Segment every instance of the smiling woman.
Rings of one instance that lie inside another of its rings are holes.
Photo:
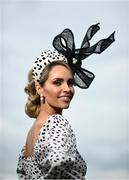
[[[42,177],[46,178],[55,179],[67,179],[84,178],[86,171],[86,164],[85,162],[77,150],[76,145],[76,139],[73,131],[69,123],[62,115],[62,110],[68,108],[72,99],[74,95],[74,79],[73,74],[69,66],[65,62],[59,61],[54,61],[49,64],[45,67],[41,76],[39,83],[35,82],[32,77],[32,70],[30,71],[28,76],[29,84],[25,87],[25,91],[28,95],[28,101],[25,109],[27,114],[31,117],[36,118],[35,122],[29,131],[27,136],[26,143],[21,152],[18,163],[17,171],[19,178],[31,178],[38,179]]]
[[[32,69],[29,73],[28,81],[28,85],[25,87],[25,91],[28,95],[28,100],[26,104],[25,111],[29,117],[36,118],[32,126],[29,131],[26,139],[26,143],[22,150],[18,160],[17,171],[19,179],[66,179],[84,179],[86,174],[87,167],[86,163],[81,156],[77,149],[76,138],[74,133],[68,121],[64,118],[62,114],[64,109],[68,108],[72,99],[74,95],[74,84],[81,88],[85,89],[89,87],[94,78],[94,74],[87,70],[81,67],[81,60],[93,53],[100,53],[106,49],[114,40],[114,34],[111,35],[106,39],[101,40],[92,47],[89,46],[89,41],[93,35],[97,32],[98,28],[98,24],[97,24],[90,27],[84,39],[80,49],[75,49],[74,38],[71,30],[66,29],[60,34],[55,37],[53,41],[54,50],[43,51],[40,57],[37,58],[33,65]],[[60,41],[63,37],[64,42]],[[67,43],[64,45],[63,43]]]

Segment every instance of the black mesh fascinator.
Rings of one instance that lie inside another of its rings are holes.
[[[91,39],[100,28],[99,25],[99,23],[96,24],[91,26],[90,26],[85,35],[80,48],[78,49],[75,48],[74,36],[71,30],[69,29],[64,29],[63,32],[62,32],[54,38],[53,43],[54,48],[60,53],[64,55],[67,58],[69,66],[70,66],[73,72],[75,80],[75,84],[79,87],[85,89],[89,87],[93,80],[95,76],[93,73],[81,67],[82,65],[82,60],[86,58],[94,53],[99,54],[101,53],[107,48],[115,41],[114,36],[114,31],[108,38],[102,39],[95,44],[91,46],[90,45],[90,41]]]

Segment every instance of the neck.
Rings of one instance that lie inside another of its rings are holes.
[[[41,107],[41,108],[40,112],[43,113],[47,114],[48,115],[58,114],[62,114],[62,109],[56,108],[50,107],[52,106],[47,106],[46,104],[42,104]]]

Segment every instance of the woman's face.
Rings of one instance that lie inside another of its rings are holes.
[[[71,73],[67,68],[62,65],[57,65],[53,67],[49,73],[48,79],[46,81],[43,86],[43,95],[45,98],[45,105],[46,105],[54,109],[60,109],[60,110],[68,108],[74,94],[73,81],[73,77]]]

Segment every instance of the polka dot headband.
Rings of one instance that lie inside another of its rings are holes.
[[[40,82],[40,79],[44,68],[49,64],[55,61],[62,61],[66,63],[67,63],[67,60],[65,56],[57,51],[58,50],[46,50],[48,51],[44,51],[41,53],[41,57],[40,55],[36,60],[33,65],[32,73],[34,81],[36,82]]]
[[[106,49],[115,41],[114,36],[114,31],[108,38],[102,39],[95,44],[91,46],[90,45],[90,41],[91,39],[94,35],[100,28],[98,22],[97,24],[90,26],[85,35],[80,48],[78,49],[75,48],[74,37],[73,32],[69,29],[65,29],[58,35],[54,38],[53,43],[54,50],[43,51],[40,57],[37,58],[33,65],[32,72],[33,78],[35,82],[39,82],[44,68],[49,64],[54,61],[62,61],[68,64],[73,72],[75,84],[79,87],[84,89],[89,88],[89,87],[93,80],[95,76],[94,74],[86,69],[82,68],[82,60],[83,60],[94,53],[99,54],[103,52]]]

